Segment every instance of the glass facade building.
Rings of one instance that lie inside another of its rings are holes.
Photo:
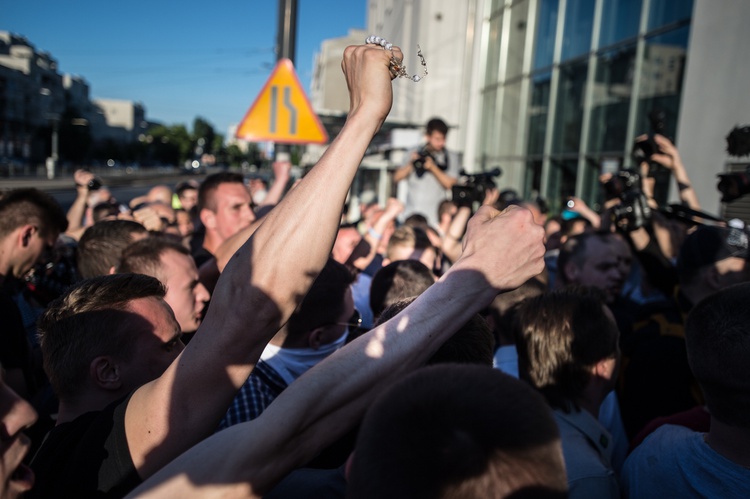
[[[601,172],[631,166],[630,152],[635,137],[650,130],[649,113],[663,111],[665,118],[665,136],[676,137],[694,0],[486,0],[483,42],[484,71],[481,89],[481,111],[477,166],[485,169],[498,165],[521,172],[523,196],[529,197],[537,193],[546,198],[555,212],[567,196],[575,195],[595,205],[599,197],[598,178]]]

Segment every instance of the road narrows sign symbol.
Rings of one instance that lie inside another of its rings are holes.
[[[325,144],[328,140],[327,134],[318,117],[315,113],[295,73],[293,63],[288,59],[280,59],[268,80],[238,127],[235,137],[249,141],[271,141],[280,143],[303,144],[312,143]]]

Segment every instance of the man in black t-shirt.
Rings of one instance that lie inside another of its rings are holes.
[[[36,189],[17,189],[4,194],[0,200],[0,320],[3,326],[0,331],[0,361],[6,370],[5,382],[18,394],[27,398],[33,395],[35,388],[33,380],[30,346],[18,307],[12,298],[19,290],[19,280],[27,274],[42,256],[45,251],[53,247],[59,234],[67,228],[67,221],[64,211],[52,197]]]

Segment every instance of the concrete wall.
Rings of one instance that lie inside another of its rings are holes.
[[[730,159],[726,152],[726,135],[736,125],[750,123],[750,63],[747,25],[750,20],[750,0],[695,0],[686,75],[676,142],[704,210],[717,215],[720,211],[720,195],[716,188],[717,180],[716,174],[724,170],[726,161]]]

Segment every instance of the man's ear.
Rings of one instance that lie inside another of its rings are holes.
[[[308,335],[308,346],[314,350],[318,350],[322,344],[322,339],[324,331],[324,327],[318,327],[311,331]]]
[[[37,232],[37,228],[33,225],[29,224],[24,224],[20,229],[18,234],[19,240],[20,245],[24,248],[28,246],[30,242],[33,235]]]
[[[216,227],[216,218],[214,212],[206,208],[205,208],[200,211],[199,217],[201,221],[206,228],[213,229]]]
[[[595,364],[593,368],[593,372],[594,376],[607,381],[612,380],[616,376],[617,362],[610,358],[606,358],[601,360]]]
[[[90,377],[92,381],[96,386],[105,390],[116,391],[122,387],[122,381],[120,377],[120,370],[118,365],[111,356],[100,356],[93,359],[90,364]]]

